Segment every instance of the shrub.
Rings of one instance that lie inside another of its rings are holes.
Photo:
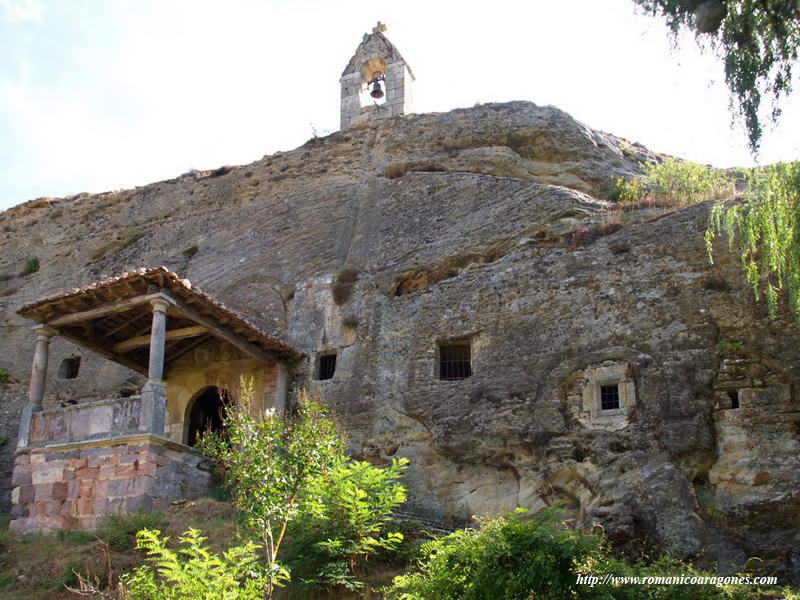
[[[654,600],[705,600],[733,598],[756,598],[761,591],[754,586],[674,585],[647,585],[622,583],[590,585],[578,582],[578,575],[592,575],[603,579],[604,574],[637,577],[683,575],[690,576],[705,575],[682,563],[668,557],[660,557],[651,565],[629,564],[612,556],[606,541],[600,536],[567,529],[557,523],[555,511],[545,511],[530,519],[522,520],[519,515],[481,519],[481,529],[465,529],[424,544],[417,569],[412,573],[396,577],[392,586],[385,591],[387,600],[478,600],[491,599],[516,600],[562,600],[566,598],[589,600],[649,599]]]
[[[756,299],[760,300],[763,294],[769,314],[774,317],[777,312],[779,294],[785,291],[789,306],[796,319],[800,321],[800,160],[792,163],[781,163],[762,170],[754,170],[749,173],[744,204],[725,205],[720,202],[712,208],[705,237],[710,261],[713,263],[714,242],[717,236],[724,235],[728,238],[729,248],[737,247],[747,281],[751,285]]]
[[[159,511],[145,513],[136,513],[113,515],[107,516],[100,528],[96,532],[96,536],[107,543],[113,548],[120,550],[132,547],[135,542],[137,532],[143,529],[151,529],[159,526],[164,520],[164,514]]]
[[[40,267],[40,260],[36,257],[31,257],[26,260],[21,271],[20,276],[26,276],[32,274],[38,271]]]
[[[408,171],[408,167],[407,164],[400,162],[388,164],[383,167],[383,175],[388,179],[395,179],[400,178],[406,175]]]
[[[262,600],[268,581],[259,565],[258,546],[251,542],[230,548],[221,555],[210,552],[204,545],[205,539],[197,529],[190,529],[179,538],[182,547],[176,551],[167,548],[168,537],[162,539],[160,531],[144,529],[137,534],[137,548],[146,550],[148,565],[144,565],[121,577],[120,586],[123,600]]]
[[[127,230],[124,238],[120,244],[119,248],[123,249],[135,243],[145,236],[146,234],[145,232],[135,228]]]
[[[0,368],[0,383],[8,383],[10,380],[10,374],[6,369]]]
[[[712,199],[720,198],[731,194],[734,189],[733,181],[723,172],[704,165],[673,158],[669,158],[660,163],[652,162],[640,164],[645,174],[640,178],[633,178],[627,181],[623,178],[616,179],[610,195],[613,200],[629,207],[637,206],[642,203],[655,205],[664,204],[671,206],[684,206]]]
[[[351,296],[354,284],[358,278],[358,271],[351,267],[347,267],[342,269],[337,273],[335,281],[331,288],[334,302],[339,306],[347,302]]]
[[[572,248],[575,248],[588,245],[601,237],[611,235],[622,228],[621,222],[616,221],[606,223],[589,227],[584,227],[572,232],[566,236],[565,241],[566,245]]]
[[[730,340],[721,340],[717,345],[717,351],[719,356],[727,356],[739,354],[744,348],[744,344],[742,341]]]
[[[408,463],[408,459],[399,459],[383,469],[362,461],[342,462],[316,481],[315,488],[303,508],[303,518],[298,520],[292,531],[294,555],[289,563],[298,580],[306,587],[341,587],[352,590],[363,588],[364,582],[359,579],[362,564],[379,551],[395,551],[403,539],[403,534],[388,530],[392,513],[406,498],[406,488],[398,482]]]

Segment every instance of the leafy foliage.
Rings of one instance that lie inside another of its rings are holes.
[[[324,476],[318,479],[304,507],[303,516],[292,529],[293,545],[292,570],[306,587],[320,586],[330,588],[338,586],[348,589],[360,589],[364,583],[358,579],[361,565],[379,551],[394,551],[403,540],[403,534],[388,530],[392,513],[406,498],[406,489],[398,480],[406,469],[409,460],[400,458],[383,469],[366,462],[356,461],[339,463]]]
[[[730,248],[738,247],[746,278],[752,287],[757,300],[764,296],[770,315],[774,316],[777,312],[779,293],[785,290],[791,311],[800,321],[800,161],[790,163],[782,163],[760,170],[753,170],[750,174],[744,203],[731,205],[718,203],[712,210],[706,236],[709,258],[713,263],[713,245],[717,236],[723,234],[727,236]]]
[[[191,528],[179,538],[182,548],[176,551],[167,548],[168,537],[161,538],[161,531],[144,529],[137,534],[137,547],[146,551],[149,564],[142,566],[121,578],[120,586],[122,600],[261,600],[269,582],[259,564],[258,546],[251,542],[230,548],[220,556],[209,551],[203,544],[206,540],[198,530]]]
[[[5,383],[9,382],[10,378],[10,374],[6,369],[2,368],[0,368],[0,383]]]
[[[734,115],[743,121],[747,131],[751,151],[757,153],[763,131],[760,116],[762,94],[771,95],[773,99],[772,122],[776,121],[780,113],[778,102],[782,96],[791,93],[792,71],[800,45],[800,15],[796,0],[692,0],[633,0],[648,13],[665,16],[668,26],[675,35],[683,28],[695,29],[701,47],[706,40],[724,62],[726,83],[731,93],[731,105]]]
[[[680,575],[703,575],[689,566],[668,557],[661,557],[650,565],[630,564],[613,557],[607,544],[602,537],[567,529],[557,524],[557,512],[545,511],[530,519],[522,520],[519,516],[482,519],[480,529],[464,529],[423,545],[421,558],[416,571],[395,578],[393,586],[386,591],[387,600],[478,600],[500,598],[504,600],[562,600],[566,598],[589,600],[651,599],[656,600],[702,600],[744,598],[755,598],[758,590],[742,586],[686,585],[638,585],[623,583],[590,585],[578,582],[578,575],[592,575],[601,579],[606,575],[641,577]]]
[[[154,529],[164,522],[164,514],[159,511],[145,513],[113,514],[106,517],[100,527],[95,533],[96,537],[106,542],[113,548],[119,550],[129,548],[135,544],[137,532],[143,529]]]
[[[660,163],[652,162],[640,164],[645,174],[640,178],[628,180],[619,177],[615,182],[615,188],[612,193],[619,203],[632,207],[654,200],[673,206],[684,206],[729,195],[733,190],[733,183],[723,172],[704,165],[672,158],[668,158]]]
[[[717,345],[717,351],[720,356],[727,356],[734,355],[742,351],[744,347],[744,343],[742,341],[732,340],[721,340]]]
[[[224,436],[205,436],[200,445],[203,451],[214,460],[223,471],[236,505],[242,513],[245,525],[263,546],[267,563],[267,576],[276,585],[288,578],[288,572],[278,561],[278,554],[289,523],[298,516],[302,507],[316,487],[316,480],[338,463],[343,451],[343,442],[325,409],[316,401],[301,393],[294,419],[282,421],[272,412],[258,415],[253,406],[253,381],[243,381],[241,395],[237,404],[228,408],[224,423],[226,432]]]
[[[38,271],[40,267],[40,263],[39,258],[35,257],[27,259],[24,264],[20,276],[26,276],[32,274]]]

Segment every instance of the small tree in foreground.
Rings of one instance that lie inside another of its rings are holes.
[[[297,521],[292,529],[291,560],[292,570],[303,587],[341,587],[352,590],[362,588],[365,584],[359,579],[362,566],[373,555],[382,551],[395,551],[403,539],[403,534],[390,530],[392,512],[406,499],[406,488],[398,481],[407,467],[408,459],[394,459],[389,466],[379,468],[362,461],[341,462],[316,482],[314,490],[304,508],[303,518]]]
[[[269,582],[266,597],[271,597],[274,586],[288,579],[288,572],[277,560],[289,523],[296,518],[315,486],[316,480],[339,463],[343,454],[343,442],[334,424],[323,407],[304,392],[300,394],[295,416],[286,422],[271,412],[258,414],[253,405],[254,394],[252,381],[242,381],[239,403],[228,408],[224,423],[224,436],[207,435],[201,442],[200,447],[222,470],[232,492],[233,501],[241,512],[247,530],[255,536],[263,548]]]
[[[251,542],[228,549],[221,556],[208,551],[203,545],[206,539],[196,529],[190,529],[179,538],[183,547],[176,551],[167,548],[168,537],[161,538],[160,531],[144,529],[137,534],[137,548],[146,550],[148,564],[140,567],[121,578],[120,585],[121,599],[126,600],[260,600],[272,583],[262,567],[257,551],[259,546]]]

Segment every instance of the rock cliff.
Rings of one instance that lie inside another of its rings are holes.
[[[29,325],[14,313],[26,301],[136,267],[164,264],[287,339],[309,356],[295,371],[295,387],[306,385],[326,396],[356,455],[380,463],[399,456],[411,458],[409,511],[441,523],[460,524],[474,515],[521,506],[534,509],[560,504],[577,524],[600,524],[615,543],[632,552],[654,547],[732,567],[757,554],[769,568],[798,577],[798,413],[796,389],[799,349],[796,325],[767,319],[743,282],[735,255],[724,255],[711,267],[703,243],[707,204],[618,222],[612,204],[602,200],[612,177],[636,173],[639,162],[653,156],[646,148],[591,129],[555,108],[514,101],[437,114],[403,116],[333,134],[245,166],[191,173],[133,190],[32,201],[0,214],[0,366],[10,371],[12,383],[2,384],[3,502],[8,503],[10,458],[34,345]],[[60,339],[53,344],[48,399],[105,395],[136,383],[131,372],[84,352],[78,379],[57,379],[55,368],[76,349]],[[438,349],[449,342],[470,345],[472,376],[455,382],[438,379]],[[337,351],[336,376],[323,382],[313,379],[315,359],[320,351]],[[618,389],[617,407],[605,411],[597,402],[611,383]],[[574,244],[574,231],[611,233]],[[24,262],[38,257],[39,272],[20,275]],[[731,351],[720,351],[729,340],[742,341]],[[344,268],[356,282],[336,280]]]

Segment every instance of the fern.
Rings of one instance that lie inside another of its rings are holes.
[[[190,529],[179,538],[182,547],[176,551],[167,548],[168,537],[161,538],[161,531],[145,529],[137,533],[137,547],[146,551],[148,564],[138,568],[121,578],[122,598],[128,600],[259,600],[263,598],[270,579],[261,567],[257,552],[260,547],[252,542],[230,548],[220,556],[209,551],[204,545],[205,539],[197,529]],[[278,577],[288,580],[288,572]]]

